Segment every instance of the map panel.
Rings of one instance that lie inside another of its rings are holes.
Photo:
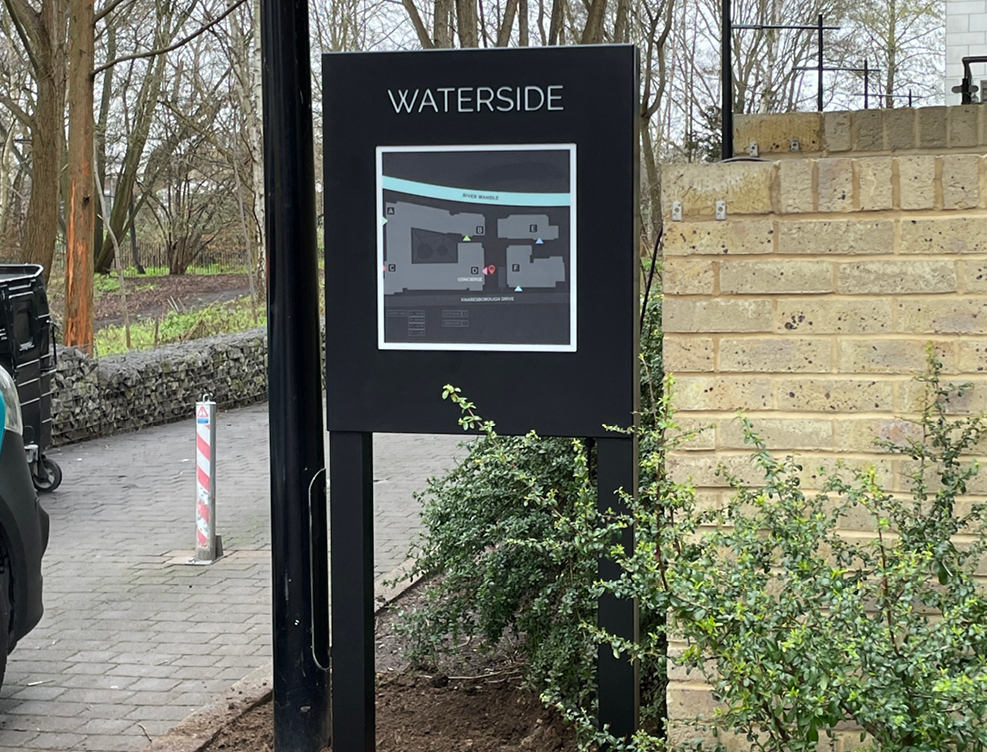
[[[411,147],[377,147],[378,235],[378,345],[379,349],[576,351],[575,145],[540,145]]]

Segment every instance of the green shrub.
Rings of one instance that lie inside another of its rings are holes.
[[[565,439],[544,439],[531,435],[519,438],[501,437],[491,432],[473,443],[467,458],[445,477],[429,484],[422,518],[426,532],[416,552],[416,573],[443,573],[427,585],[427,607],[408,617],[419,660],[430,657],[449,639],[456,643],[464,637],[480,637],[492,649],[506,632],[525,637],[519,648],[525,659],[527,679],[538,689],[549,688],[580,706],[591,701],[595,646],[579,626],[596,612],[591,587],[602,542],[582,537],[582,531],[592,529],[595,510],[584,443]]]
[[[583,626],[594,619],[599,590],[596,580],[598,558],[605,553],[611,531],[599,523],[596,506],[595,453],[584,440],[501,436],[476,416],[472,405],[449,386],[445,395],[463,407],[463,427],[483,429],[481,437],[470,444],[468,456],[444,478],[431,481],[422,498],[425,533],[415,549],[416,574],[443,573],[426,586],[427,605],[419,612],[407,615],[405,627],[414,638],[414,656],[423,661],[465,637],[481,637],[486,647],[493,648],[506,633],[522,637],[518,648],[524,659],[526,681],[549,701],[571,711],[595,712],[595,684],[596,640]],[[661,374],[660,296],[648,302],[642,336],[642,379],[650,385],[651,374]],[[648,423],[662,392],[649,386],[643,400],[643,422]]]
[[[430,656],[464,636],[480,636],[492,647],[506,631],[520,634],[527,681],[576,725],[583,749],[602,744],[616,750],[665,750],[664,668],[667,654],[666,613],[688,648],[678,660],[709,682],[723,707],[710,717],[694,717],[691,749],[722,749],[724,730],[747,738],[751,747],[772,752],[814,751],[825,737],[851,724],[863,729],[866,748],[878,752],[985,751],[987,741],[987,597],[975,578],[987,548],[983,507],[960,500],[978,467],[962,459],[987,436],[984,417],[949,418],[948,403],[960,390],[941,384],[941,366],[931,355],[917,438],[900,446],[882,445],[913,465],[910,496],[882,490],[873,469],[834,468],[818,495],[801,489],[801,467],[794,458],[775,459],[745,419],[745,430],[765,482],[755,489],[734,482],[735,496],[724,509],[699,509],[691,486],[673,483],[665,474],[666,456],[680,438],[669,410],[671,382],[657,389],[650,375],[660,371],[660,349],[642,346],[641,480],[638,499],[627,499],[630,515],[597,514],[593,448],[575,440],[500,437],[453,386],[443,394],[462,408],[462,425],[482,431],[466,459],[445,478],[432,482],[424,497],[425,536],[418,550],[417,573],[444,573],[427,585],[428,606],[408,619],[420,658]],[[642,730],[631,740],[615,740],[596,728],[595,661],[600,644],[639,662],[642,676]],[[596,600],[603,592],[637,600],[641,617],[641,637],[633,644],[600,631],[595,624]],[[597,559],[605,554],[617,561],[623,574],[613,582],[596,581]],[[631,552],[610,545],[616,531],[633,523],[636,543]],[[841,529],[858,527],[860,518],[871,520],[874,536],[844,536]]]
[[[621,559],[625,575],[606,589],[642,600],[642,610],[668,607],[677,633],[689,645],[680,661],[707,679],[722,707],[712,718],[697,718],[695,748],[719,749],[716,734],[724,729],[745,736],[755,748],[776,752],[815,751],[821,736],[849,723],[864,729],[869,749],[885,752],[932,752],[987,749],[987,599],[974,577],[987,547],[987,531],[979,505],[960,515],[958,502],[978,466],[961,460],[987,433],[983,417],[948,419],[947,402],[954,390],[940,383],[941,365],[931,359],[919,436],[905,445],[884,447],[915,462],[911,495],[903,497],[881,490],[874,469],[830,473],[823,493],[808,496],[800,486],[801,467],[790,457],[780,461],[771,456],[746,420],[747,439],[757,448],[753,460],[765,475],[762,488],[744,488],[735,482],[736,496],[723,511],[698,512],[690,488],[661,483],[636,507],[637,543],[634,553]],[[862,540],[839,533],[849,513],[870,518],[875,534]],[[624,647],[630,655],[648,655],[659,643],[652,637]],[[640,734],[638,748],[659,744],[661,738]]]

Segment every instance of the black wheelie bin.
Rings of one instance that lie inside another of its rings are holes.
[[[33,482],[38,491],[52,491],[61,483],[62,473],[58,464],[44,456],[51,443],[51,385],[56,366],[56,354],[42,266],[34,264],[0,264],[0,363],[14,378],[20,400],[24,426],[24,442]]]

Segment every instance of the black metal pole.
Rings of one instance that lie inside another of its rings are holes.
[[[333,752],[372,752],[375,748],[375,683],[373,583],[374,575],[373,539],[373,490],[372,437],[370,433],[342,432],[332,431],[329,436],[330,464],[332,583],[332,658]]]
[[[869,63],[867,59],[865,59],[864,64],[864,109],[868,109],[869,105]]]
[[[308,12],[306,0],[261,0],[266,228],[267,233],[268,337],[273,595],[273,657],[274,747],[277,752],[318,752],[329,743],[330,715],[327,663],[328,639],[327,542],[324,465],[324,427],[322,422],[313,137]]]
[[[822,112],[824,108],[824,21],[823,14],[818,14],[818,78],[817,101],[817,111]]]
[[[970,59],[966,57],[962,59],[964,70],[964,74],[961,86],[961,103],[964,105],[973,104],[972,79],[972,73],[970,63]]]
[[[734,156],[733,141],[733,93],[732,70],[732,20],[731,0],[721,0],[721,130],[722,136],[721,159],[729,159]]]
[[[639,712],[639,687],[638,664],[623,657],[615,658],[609,644],[598,647],[599,716],[600,726],[609,726],[611,734],[619,738],[629,737],[638,728]],[[625,503],[617,492],[620,488],[629,493],[636,493],[638,481],[638,464],[637,439],[634,435],[597,439],[597,462],[598,508],[602,513],[612,508],[615,512],[624,513],[628,511]],[[631,599],[620,599],[610,594],[604,594],[598,601],[598,626],[613,634],[635,642],[638,638],[637,602]],[[599,560],[598,573],[601,580],[614,580],[620,576],[619,566],[606,558]],[[631,552],[634,542],[633,528],[625,528],[618,541],[627,553]]]

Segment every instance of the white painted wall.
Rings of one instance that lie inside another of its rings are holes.
[[[947,105],[960,102],[960,96],[951,92],[952,87],[959,84],[963,76],[962,57],[974,55],[987,55],[987,0],[946,0],[946,84],[945,88]],[[981,80],[987,80],[987,64],[977,64],[972,66],[974,83],[979,86]]]

